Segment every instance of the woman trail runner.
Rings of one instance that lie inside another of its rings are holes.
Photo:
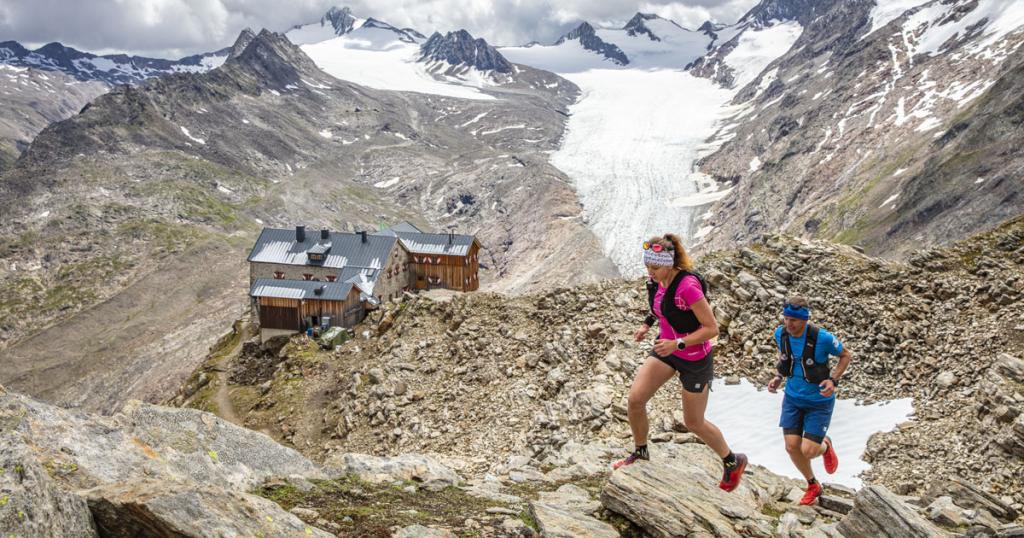
[[[704,418],[713,376],[713,356],[711,342],[718,334],[717,323],[706,296],[706,288],[701,278],[693,272],[693,264],[676,235],[667,234],[662,237],[654,237],[643,244],[643,260],[650,278],[647,284],[650,314],[634,335],[636,341],[641,341],[656,320],[659,326],[659,335],[650,356],[640,368],[630,389],[628,400],[628,417],[636,449],[629,456],[613,464],[613,470],[649,458],[647,439],[649,428],[646,405],[660,387],[677,373],[682,384],[682,403],[685,427],[699,437],[722,458],[724,470],[719,488],[732,492],[739,484],[747,463],[747,456],[732,453],[719,428]]]

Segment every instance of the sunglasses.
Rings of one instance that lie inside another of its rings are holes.
[[[795,305],[788,303],[787,303],[783,305],[783,309],[788,309],[796,311],[804,310],[808,310],[806,306],[802,306]]]
[[[675,249],[672,247],[666,247],[658,243],[643,242],[643,250],[650,250],[654,252],[659,253],[663,251],[672,251]]]

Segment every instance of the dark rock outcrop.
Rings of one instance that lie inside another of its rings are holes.
[[[555,42],[555,45],[559,45],[567,41],[578,40],[585,49],[595,52],[620,65],[625,65],[629,64],[629,60],[625,53],[616,45],[603,41],[596,33],[595,29],[588,22],[583,22],[577,28],[565,35]]]
[[[466,30],[460,30],[442,35],[436,31],[421,47],[420,62],[432,62],[437,61],[446,62],[454,66],[464,65],[483,71],[494,71],[502,73],[512,73],[512,64],[482,38],[475,39]]]

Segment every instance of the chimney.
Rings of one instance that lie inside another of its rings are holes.
[[[315,295],[318,296],[322,295],[325,290],[326,285],[320,285],[313,290]]]
[[[448,235],[449,235],[448,240],[449,245],[453,244],[454,236],[454,232],[450,231]]]
[[[305,226],[299,225],[295,227],[295,236],[297,242],[302,243],[305,241]]]
[[[367,243],[367,232],[365,231],[358,231],[360,232],[356,232],[361,236],[361,243]]]
[[[325,228],[321,230],[321,240],[326,242],[329,238],[329,229]]]

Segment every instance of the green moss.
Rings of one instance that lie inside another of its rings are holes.
[[[539,533],[540,529],[539,524],[530,512],[528,508],[525,508],[519,513],[518,518],[528,527]]]
[[[340,525],[350,531],[360,530],[360,536],[390,536],[390,528],[395,525],[404,526],[413,524],[438,525],[461,529],[466,518],[482,519],[486,514],[486,508],[502,504],[473,497],[457,487],[449,487],[439,491],[424,491],[417,488],[415,493],[408,492],[404,488],[415,483],[377,484],[364,482],[355,477],[345,477],[334,480],[313,480],[314,488],[304,493],[290,484],[269,486],[258,489],[255,493],[277,503],[287,510],[299,506],[315,509],[323,517]],[[462,529],[459,536],[472,536],[474,531]],[[341,535],[350,534],[343,531]],[[536,529],[535,521],[532,526]]]

